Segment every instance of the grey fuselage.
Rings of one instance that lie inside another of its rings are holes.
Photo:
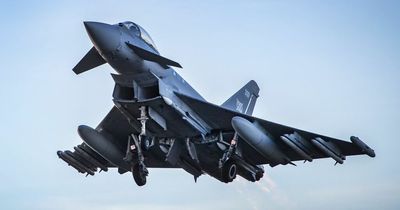
[[[146,78],[151,78],[154,76],[163,81],[163,83],[170,87],[173,91],[178,92],[200,99],[204,100],[202,96],[196,91],[172,68],[168,66],[164,67],[157,63],[143,59],[136,54],[126,43],[134,43],[138,46],[149,51],[159,54],[159,53],[152,44],[147,42],[138,34],[129,30],[123,23],[115,25],[108,25],[104,24],[108,31],[104,38],[102,37],[91,36],[91,40],[99,53],[113,69],[122,75],[127,75],[138,83],[145,83]],[[147,33],[141,27],[141,33]],[[95,40],[95,37],[101,40]]]
[[[78,126],[78,133],[84,142],[74,148],[75,152],[67,151],[58,151],[57,156],[82,173],[93,175],[97,168],[105,171],[109,167],[117,167],[120,174],[131,171],[137,185],[142,186],[146,183],[147,168],[181,168],[194,176],[195,180],[204,172],[225,183],[232,182],[238,175],[252,182],[259,181],[264,175],[263,163],[272,166],[291,164],[296,165],[292,161],[305,160],[310,162],[314,159],[330,157],[340,164],[344,162],[346,156],[364,154],[375,157],[374,151],[357,137],[351,136],[352,143],[261,119],[251,116],[260,90],[255,81],[250,81],[220,105],[209,103],[184,80],[171,66],[182,68],[180,64],[161,55],[147,32],[138,25],[131,22],[125,22],[113,25],[95,22],[84,22],[88,35],[94,45],[72,70],[77,74],[90,70],[107,62],[118,74],[111,74],[115,82],[113,97],[114,106],[95,129],[84,125]]]
[[[99,23],[86,22],[85,25],[89,35],[96,49],[104,60],[119,74],[112,74],[116,84],[113,96],[115,105],[126,112],[126,116],[130,117],[133,122],[139,117],[138,108],[142,105],[146,105],[157,115],[154,120],[149,122],[147,126],[149,131],[147,135],[152,138],[167,138],[174,139],[176,144],[181,144],[183,148],[188,147],[186,141],[195,139],[198,140],[213,139],[216,135],[204,121],[187,105],[179,98],[178,94],[183,94],[204,101],[204,98],[196,91],[171,67],[141,58],[129,47],[129,43],[159,55],[151,39],[144,39],[140,33],[146,33],[140,26],[133,24],[134,31],[127,26],[134,23],[128,22],[122,23],[115,25],[111,25]],[[180,154],[187,157],[184,164],[180,161],[176,161],[170,164],[176,164],[192,174],[201,173],[207,173],[220,180],[220,175],[218,171],[218,161],[227,145],[218,145],[215,141],[207,144],[193,144],[196,154],[195,160],[187,154]],[[126,139],[117,139],[118,146],[123,151],[124,147],[126,143]],[[132,123],[136,131],[140,133],[139,122]],[[193,171],[192,166],[197,167],[197,171]],[[122,165],[116,166],[130,170]],[[227,138],[231,138],[232,134],[228,134]],[[165,158],[162,153],[157,155]],[[136,28],[140,31],[136,33]]]

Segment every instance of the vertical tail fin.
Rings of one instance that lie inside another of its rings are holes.
[[[254,80],[251,80],[244,86],[221,105],[222,107],[248,115],[252,115],[258,96],[259,90],[260,90],[257,84]]]

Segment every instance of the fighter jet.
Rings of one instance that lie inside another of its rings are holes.
[[[137,185],[144,186],[149,172],[148,168],[181,168],[193,176],[196,181],[199,176],[207,174],[225,183],[232,182],[238,175],[251,182],[259,181],[263,176],[265,171],[263,166],[294,165],[298,161],[311,162],[315,159],[324,158],[332,158],[337,163],[342,164],[347,156],[364,154],[375,158],[375,152],[357,137],[351,135],[350,142],[298,129],[257,118],[252,115],[260,89],[254,80],[250,81],[241,88],[221,105],[209,103],[185,81],[172,67],[183,68],[180,64],[161,55],[147,32],[140,26],[132,22],[123,22],[113,25],[96,22],[83,22],[93,46],[73,70],[77,75],[107,63],[117,72],[111,76],[115,82],[112,98],[114,106],[101,122],[94,128],[84,125],[78,126],[78,133],[84,143],[74,147],[73,151],[58,151],[56,155],[79,172],[88,175],[94,175],[96,171],[106,171],[110,168],[116,168],[120,175],[130,171]]]

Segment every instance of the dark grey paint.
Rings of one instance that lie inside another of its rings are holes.
[[[94,46],[73,69],[76,74],[82,73],[105,63],[109,64],[117,73],[112,75],[115,82],[113,95],[114,107],[95,130],[87,126],[80,126],[78,131],[85,143],[76,147],[75,151],[58,151],[57,155],[80,172],[91,174],[99,168],[110,167],[118,167],[119,174],[132,170],[139,186],[145,184],[145,180],[139,180],[134,164],[142,164],[150,168],[182,168],[194,176],[195,180],[202,174],[208,174],[223,182],[231,182],[238,174],[251,182],[258,181],[264,173],[263,164],[274,166],[300,160],[309,160],[330,157],[342,162],[345,156],[364,154],[375,157],[374,151],[356,137],[352,137],[352,143],[274,123],[251,116],[259,93],[259,88],[255,81],[249,82],[220,106],[209,103],[184,80],[171,66],[181,67],[181,65],[172,59],[161,56],[146,31],[138,25],[131,22],[125,22],[113,25],[94,22],[83,22],[88,34]],[[145,135],[140,135],[144,145],[141,149],[129,147],[133,143],[127,138],[132,135],[138,136],[142,131],[141,119],[145,124]],[[136,154],[144,154],[144,163],[140,162],[140,155],[129,158],[132,152]],[[146,112],[140,112],[141,107],[145,107]]]

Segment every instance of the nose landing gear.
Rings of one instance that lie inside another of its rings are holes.
[[[132,134],[128,137],[128,141],[126,155],[124,159],[126,162],[130,163],[131,167],[131,171],[135,182],[138,186],[142,186],[146,184],[146,178],[149,173],[145,165],[144,160],[143,150],[142,152],[143,147],[148,146],[150,139],[144,135],[146,135],[146,131],[145,124],[148,119],[146,111],[146,107],[143,106],[139,108],[141,112],[140,118],[137,119],[141,121],[141,133],[138,135]],[[133,140],[133,145],[132,143]]]
[[[133,165],[131,169],[133,177],[135,182],[138,186],[142,186],[146,184],[146,178],[148,174],[148,171],[145,165],[143,164],[138,163],[134,165]]]
[[[146,178],[148,174],[148,172],[147,168],[144,163],[144,158],[142,150],[141,143],[142,136],[137,136],[133,134],[131,134],[128,139],[128,143],[126,155],[123,160],[127,162],[131,165],[131,171],[135,182],[138,186],[142,186],[146,184]],[[133,140],[133,145],[132,143]]]

